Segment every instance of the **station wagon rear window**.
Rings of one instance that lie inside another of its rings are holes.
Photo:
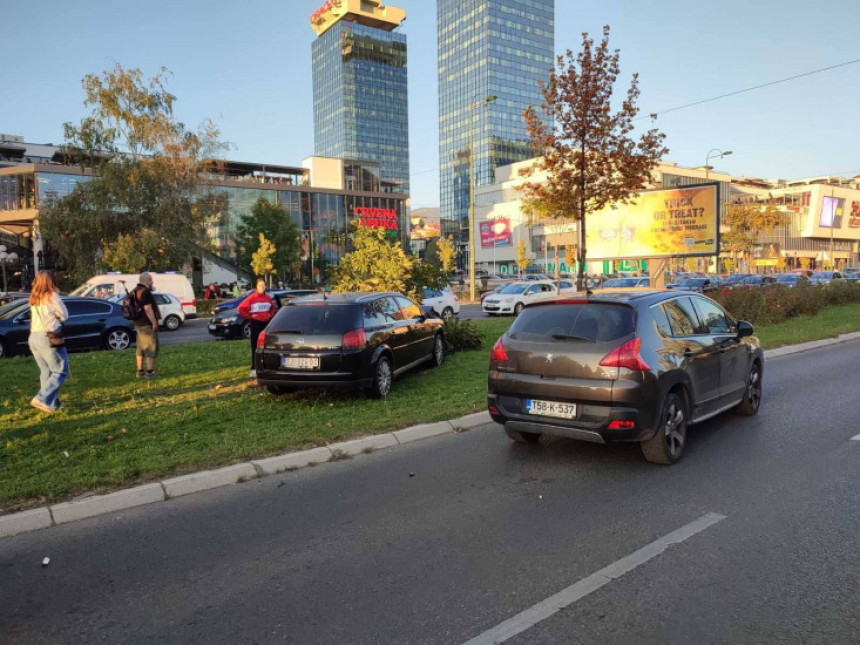
[[[282,307],[271,322],[267,331],[286,333],[294,333],[306,335],[339,334],[361,327],[363,323],[359,305],[329,305],[321,303],[292,304]]]

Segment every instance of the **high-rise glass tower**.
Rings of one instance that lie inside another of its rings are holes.
[[[538,106],[543,102],[537,81],[547,80],[554,61],[554,0],[437,0],[440,163],[440,208],[442,218],[459,227],[466,226],[469,198],[469,138],[472,131],[475,186],[493,183],[496,167],[534,157],[522,113],[530,105]]]
[[[329,0],[311,17],[311,25],[318,36],[312,46],[312,68],[314,99],[314,122],[315,156],[379,163],[383,182],[399,182],[398,192],[409,192],[409,177],[407,70],[407,53],[406,36],[396,31],[407,15],[402,9],[383,5],[381,0]]]

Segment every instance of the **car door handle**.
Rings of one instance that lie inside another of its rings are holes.
[[[688,358],[692,357],[694,353],[691,348],[685,348],[683,352],[683,357]]]

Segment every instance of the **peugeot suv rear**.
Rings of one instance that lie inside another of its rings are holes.
[[[439,366],[444,360],[445,352],[441,320],[429,317],[414,303],[398,293],[350,293],[311,296],[291,300],[281,308],[258,339],[255,362],[258,381],[274,394],[281,394],[297,388],[322,387],[360,387],[378,399],[389,395],[394,377],[427,361]]]
[[[720,306],[705,296],[661,291],[598,294],[579,299],[564,299],[528,306],[491,351],[487,402],[492,419],[503,425],[508,435],[517,442],[537,441],[543,433],[600,443],[640,441],[644,455],[651,462],[669,464],[679,460],[685,447],[688,426],[732,408],[743,414],[756,414],[760,403],[764,355],[749,323],[734,321]]]

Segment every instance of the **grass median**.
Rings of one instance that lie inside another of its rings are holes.
[[[510,325],[510,318],[479,322],[484,339],[482,350],[453,353],[440,368],[416,369],[395,382],[391,395],[385,401],[369,400],[357,393],[312,390],[275,398],[263,389],[248,387],[248,341],[214,342],[164,347],[156,369],[164,375],[154,380],[136,379],[133,351],[71,354],[70,376],[61,393],[64,410],[48,417],[27,405],[38,388],[38,369],[30,356],[0,361],[0,508],[4,512],[46,501],[54,502],[86,492],[119,488],[139,482],[351,438],[464,415],[486,408],[486,377],[489,351],[493,343]]]
[[[351,438],[454,417],[485,409],[488,354],[493,342],[509,327],[511,318],[478,321],[485,342],[482,350],[454,353],[440,369],[419,369],[396,381],[391,397],[383,401],[365,399],[359,394],[325,391],[307,391],[278,398],[263,389],[247,388],[248,348],[246,341],[215,342],[165,347],[157,366],[163,377],[150,381],[135,378],[133,352],[97,352],[71,355],[71,376],[61,392],[65,411],[47,417],[27,405],[38,387],[38,371],[32,358],[20,357],[0,362],[0,511],[7,512],[46,501],[55,502],[86,492],[114,489],[149,480]],[[755,328],[766,349],[860,331],[860,304],[827,307],[814,316],[796,318],[777,324]]]

